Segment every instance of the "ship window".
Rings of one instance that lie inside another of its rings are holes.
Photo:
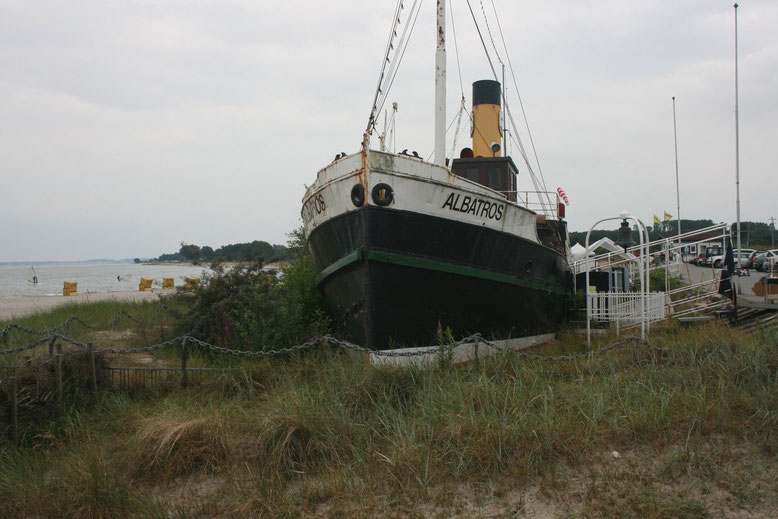
[[[479,182],[479,168],[472,167],[465,169],[465,178],[472,181]]]
[[[488,185],[493,188],[498,190],[502,189],[501,172],[499,168],[491,167],[488,170]]]

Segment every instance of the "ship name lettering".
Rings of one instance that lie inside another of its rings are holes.
[[[303,209],[302,214],[305,221],[308,222],[313,219],[315,215],[322,214],[326,209],[326,204],[321,193],[320,193],[308,200]]]
[[[442,206],[442,208],[447,208],[452,211],[457,211],[463,213],[468,213],[482,218],[486,218],[497,221],[502,220],[505,205],[474,197],[467,195],[462,196],[461,194],[451,192]]]

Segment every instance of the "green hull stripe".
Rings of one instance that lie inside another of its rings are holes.
[[[556,294],[565,294],[564,288],[559,285],[546,282],[529,280],[506,274],[491,271],[484,269],[452,264],[424,258],[371,250],[367,255],[368,260],[415,268],[437,271],[472,277],[534,289]],[[363,250],[358,250],[347,255],[328,266],[318,274],[315,280],[317,285],[335,272],[363,258]]]
[[[330,265],[324,269],[316,276],[315,281],[317,285],[327,277],[336,271],[362,259],[363,255],[362,250],[360,249],[345,256]]]
[[[393,253],[374,251],[370,250],[367,256],[369,260],[382,262],[405,266],[479,278],[497,282],[535,289],[557,294],[565,294],[564,288],[559,285],[546,282],[529,280],[510,275],[477,268],[446,263],[425,258],[402,255]]]

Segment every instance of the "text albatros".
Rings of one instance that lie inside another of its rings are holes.
[[[502,204],[483,199],[467,196],[451,192],[442,207],[451,210],[491,219],[497,221],[501,220],[505,206]]]

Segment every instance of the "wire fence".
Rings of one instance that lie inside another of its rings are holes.
[[[355,353],[371,362],[381,363],[378,359],[395,359],[398,363],[406,359],[424,361],[438,359],[445,363],[454,364],[453,352],[459,350],[459,359],[465,348],[467,360],[479,361],[479,351],[493,353],[504,351],[525,359],[541,361],[572,361],[592,358],[632,345],[634,357],[638,361],[638,346],[650,349],[655,360],[665,351],[646,340],[633,335],[611,345],[584,352],[564,355],[543,355],[517,350],[510,346],[486,339],[479,334],[473,334],[451,343],[428,347],[393,350],[373,350],[330,335],[316,336],[303,343],[289,347],[265,350],[240,350],[212,344],[188,333],[157,343],[134,348],[95,347],[93,343],[80,341],[61,333],[74,324],[93,330],[104,330],[73,315],[62,323],[46,330],[35,330],[16,324],[9,324],[0,331],[0,338],[14,332],[44,336],[21,346],[0,350],[0,357],[18,354],[48,344],[48,357],[33,365],[31,357],[25,357],[24,365],[12,365],[0,366],[0,415],[9,416],[7,427],[0,424],[0,434],[8,432],[15,443],[43,415],[61,413],[65,394],[78,393],[88,388],[94,395],[102,384],[107,384],[126,389],[161,383],[179,383],[182,388],[190,383],[190,376],[202,377],[242,369],[231,367],[187,367],[189,354],[196,351],[252,359],[285,356],[327,347]],[[122,356],[163,350],[173,348],[180,356],[180,367],[163,366],[119,367],[109,366],[107,354]],[[121,310],[108,325],[117,326],[122,318],[141,323],[126,312]],[[64,354],[60,352],[63,342],[76,348]]]
[[[439,354],[467,345],[484,345],[496,351],[510,351],[521,357],[534,360],[575,360],[599,355],[631,344],[635,347],[639,345],[658,350],[653,344],[634,335],[616,343],[595,350],[569,355],[539,355],[520,351],[487,339],[479,334],[474,334],[454,342],[425,348],[415,348],[391,350],[379,350],[363,347],[330,335],[316,336],[301,344],[283,348],[264,350],[238,350],[212,344],[187,333],[159,343],[135,348],[114,348],[108,347],[93,349],[94,353],[127,354],[147,353],[180,344],[185,351],[191,343],[203,351],[246,358],[274,357],[312,349],[324,344],[377,357],[419,357]],[[84,350],[94,346],[54,332],[67,329],[73,322],[90,329],[100,329],[75,316],[71,316],[62,323],[47,330],[35,330],[13,323],[6,326],[0,333],[0,338],[15,330],[31,335],[45,335],[38,340],[18,347],[0,350],[0,355],[17,354],[54,341],[62,341]],[[111,322],[109,326],[117,326],[122,318],[138,323],[142,322],[121,309]]]

